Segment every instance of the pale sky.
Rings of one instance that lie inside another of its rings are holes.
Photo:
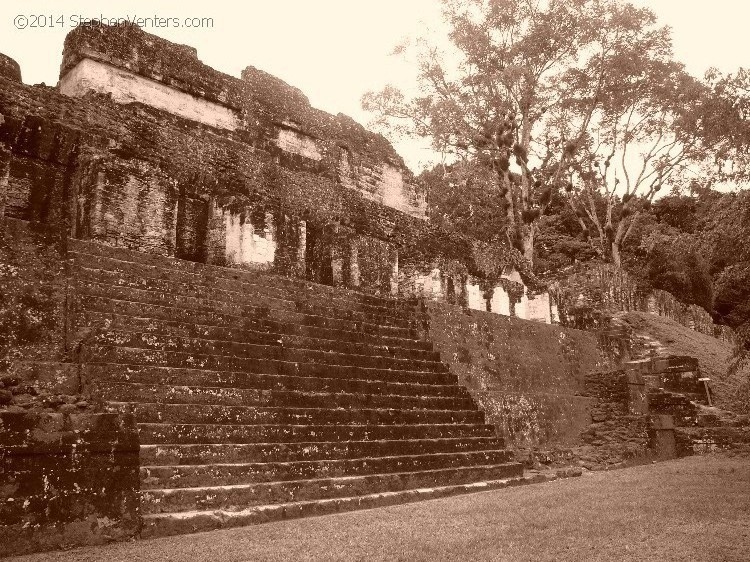
[[[213,27],[199,29],[149,28],[145,30],[175,42],[194,46],[203,62],[223,72],[238,77],[245,66],[252,65],[281,78],[304,92],[314,106],[332,113],[342,112],[365,124],[371,117],[360,109],[360,98],[367,90],[378,90],[387,84],[408,85],[414,72],[407,64],[389,53],[403,38],[422,34],[427,26],[439,25],[439,4],[437,0],[253,0],[241,3],[217,0],[205,1],[154,1],[30,0],[22,1],[3,0],[0,4],[0,52],[12,57],[20,64],[25,83],[54,85],[57,81],[64,37],[78,18],[111,18],[131,16],[173,18],[204,17],[213,19]],[[691,72],[700,78],[711,65],[730,73],[742,66],[750,67],[750,41],[747,29],[750,7],[746,0],[713,0],[709,2],[690,0],[632,0],[635,4],[649,6],[662,22],[672,27],[675,55]],[[431,157],[426,150],[404,145],[396,146],[414,172]],[[46,27],[17,29],[17,16],[26,16],[26,22],[44,23],[44,14],[49,19]]]

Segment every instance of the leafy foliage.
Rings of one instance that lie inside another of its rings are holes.
[[[711,189],[725,181],[746,182],[750,176],[750,70],[727,75],[711,69],[703,81],[691,77],[673,57],[669,28],[659,25],[652,11],[615,0],[442,0],[449,45],[427,38],[416,42],[418,94],[409,95],[391,85],[363,97],[362,104],[388,132],[427,138],[448,163],[421,175],[429,190],[432,220],[487,243],[503,242],[520,251],[537,272],[548,273],[588,260],[609,260],[639,276],[649,286],[670,291],[681,301],[700,305],[750,339],[750,193],[725,193]],[[670,187],[671,195],[659,198]]]
[[[376,114],[376,122],[389,131],[430,138],[433,148],[450,160],[472,165],[469,169],[490,171],[496,183],[495,213],[506,215],[504,236],[533,263],[534,240],[553,195],[566,183],[568,166],[575,164],[578,151],[589,143],[597,128],[637,106],[631,99],[641,100],[659,92],[665,97],[673,84],[667,80],[656,81],[654,77],[678,72],[670,59],[669,29],[656,27],[653,12],[614,0],[551,0],[545,3],[526,0],[443,0],[444,17],[449,28],[450,59],[430,41],[420,40],[417,56],[420,94],[410,97],[391,85],[363,96],[363,107]],[[650,131],[655,127],[649,120],[641,128]],[[653,67],[660,71],[644,72]]]
[[[459,162],[453,165],[440,165],[421,174],[418,179],[426,185],[431,222],[448,230],[456,230],[484,242],[498,241],[505,229],[507,220],[505,215],[497,212],[496,203],[500,195],[498,186],[488,169]]]

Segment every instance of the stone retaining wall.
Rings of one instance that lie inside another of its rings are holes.
[[[488,423],[493,423],[509,445],[519,450],[576,443],[580,433],[590,422],[591,399],[584,396],[584,378],[586,373],[610,364],[610,359],[600,347],[594,334],[465,308],[427,300],[426,305],[429,316],[428,332],[442,358],[470,391],[486,413]]]
[[[109,542],[135,536],[140,527],[139,504],[139,443],[135,423],[131,415],[0,412],[0,556],[16,555],[30,552]]]
[[[715,324],[709,313],[697,305],[687,305],[677,300],[671,293],[661,290],[644,287],[633,277],[626,272],[615,268],[610,264],[587,264],[583,270],[563,275],[550,285],[550,293],[556,302],[561,325],[583,329],[595,329],[607,326],[610,318],[614,313],[624,311],[634,311],[647,312],[670,318],[680,324],[702,333],[733,343],[735,335],[729,327]]]

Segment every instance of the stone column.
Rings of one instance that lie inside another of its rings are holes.
[[[307,225],[305,220],[300,220],[298,224],[298,240],[295,264],[295,274],[297,277],[304,278],[306,277],[306,263],[307,241]]]
[[[399,261],[398,250],[394,249],[392,253],[391,260],[390,285],[390,291],[392,296],[398,296],[399,292]]]
[[[467,290],[466,286],[468,282],[467,276],[462,274],[458,276],[458,280],[455,285],[457,289],[457,296],[456,300],[457,304],[464,308],[468,308],[468,303]]]
[[[330,249],[332,280],[333,286],[341,286],[343,283],[343,261],[341,257],[341,252],[337,242],[335,240]]]
[[[180,244],[178,241],[180,237],[180,228],[184,227],[185,213],[185,199],[183,190],[173,185],[172,189],[174,194],[174,203],[171,215],[171,219],[166,240],[167,246],[172,248],[171,252],[173,257],[183,257],[179,252],[178,248]],[[169,217],[168,209],[165,209],[165,213]]]
[[[343,261],[343,244],[344,240],[340,234],[340,225],[336,222],[332,222],[327,226],[330,245],[328,251],[331,269],[331,284],[334,286],[341,286],[344,282],[343,270],[344,266]]]
[[[275,218],[272,212],[265,212],[265,221],[264,238],[266,241],[264,256],[264,263],[273,265],[275,263],[276,249],[276,227]]]
[[[210,197],[208,203],[208,214],[206,238],[206,261],[209,264],[224,265],[227,263],[226,251],[227,245],[227,233],[224,210],[219,207],[214,197]]]
[[[350,254],[350,282],[352,287],[360,287],[360,274],[358,254],[358,241],[355,235],[350,240],[350,244],[349,248]]]
[[[456,292],[454,280],[454,275],[445,275],[445,301],[453,305],[456,301]]]
[[[493,312],[492,307],[492,300],[494,292],[494,287],[487,286],[483,292],[483,298],[485,302],[485,310],[488,312]]]

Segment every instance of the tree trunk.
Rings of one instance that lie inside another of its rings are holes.
[[[534,250],[535,228],[535,224],[534,223],[523,227],[522,232],[523,236],[523,240],[524,256],[528,262],[531,267],[533,267],[534,259]]]
[[[615,265],[616,269],[620,270],[622,265],[621,261],[620,244],[613,241],[612,243],[611,252],[614,266]]]
[[[617,229],[611,244],[611,250],[613,263],[618,270],[622,268],[621,255],[621,247],[626,230],[626,219],[620,219]]]
[[[512,187],[509,174],[507,171],[502,173],[501,182],[501,186],[505,188],[506,192],[505,199],[506,197],[506,217],[511,228],[516,228],[516,220]]]

